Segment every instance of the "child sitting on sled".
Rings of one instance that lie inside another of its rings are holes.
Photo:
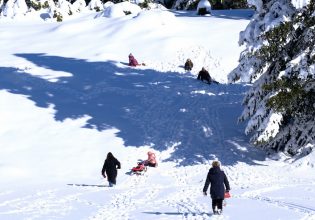
[[[133,174],[142,174],[147,171],[147,166],[153,167],[157,167],[158,164],[156,158],[155,153],[154,153],[151,151],[150,151],[146,154],[148,154],[148,159],[137,163],[137,166],[132,168],[131,170]]]
[[[144,164],[147,166],[153,167],[157,167],[158,164],[156,158],[155,153],[151,152],[153,151],[148,151],[148,159],[144,161]]]

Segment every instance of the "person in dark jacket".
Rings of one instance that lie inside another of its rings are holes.
[[[210,75],[208,71],[203,67],[202,66],[202,69],[199,73],[197,79],[202,81],[206,80],[204,81],[207,81],[208,84],[210,84],[212,80]]]
[[[110,188],[111,187],[114,185],[116,185],[117,169],[120,169],[121,167],[121,165],[119,161],[115,158],[111,152],[109,152],[103,166],[102,171],[102,175],[105,179],[107,174],[107,179],[109,183]]]
[[[207,190],[210,184],[211,184],[210,189],[210,193],[212,200],[212,205],[213,213],[216,214],[221,214],[222,212],[222,206],[225,192],[229,192],[230,190],[230,186],[227,178],[225,174],[220,168],[220,162],[218,161],[213,161],[212,166],[209,171],[207,176],[203,190],[204,195],[207,195]]]
[[[193,67],[193,61],[192,63],[191,59],[187,59],[185,63],[184,68],[186,71],[191,71]]]

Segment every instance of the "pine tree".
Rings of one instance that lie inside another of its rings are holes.
[[[311,0],[301,8],[299,3],[295,5],[289,0],[255,1],[248,1],[256,6],[257,13],[244,32],[240,33],[240,44],[246,44],[246,50],[240,55],[240,62],[237,68],[233,70],[229,76],[231,82],[239,81],[252,82],[253,86],[247,93],[244,100],[245,108],[239,121],[249,120],[246,129],[247,134],[252,133],[252,143],[264,148],[278,151],[282,151],[290,155],[309,153],[314,148],[315,138],[315,47],[315,0]]]

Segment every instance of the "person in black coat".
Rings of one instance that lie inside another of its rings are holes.
[[[212,205],[213,213],[216,214],[221,214],[222,212],[222,206],[225,192],[229,192],[230,190],[230,186],[227,178],[225,174],[220,168],[220,162],[218,161],[213,161],[212,166],[209,171],[207,176],[203,190],[204,195],[207,195],[207,190],[210,184],[211,184],[210,189],[210,193],[212,200]]]
[[[210,84],[212,80],[210,75],[208,71],[203,67],[202,68],[202,69],[199,73],[197,79],[203,81],[203,80],[207,81],[208,84]]]
[[[109,186],[111,187],[114,185],[116,185],[117,169],[120,169],[121,167],[121,165],[119,161],[115,158],[111,152],[109,152],[103,166],[102,171],[102,175],[105,179],[107,174],[108,183],[109,181]]]

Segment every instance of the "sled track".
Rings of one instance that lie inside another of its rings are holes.
[[[265,202],[279,206],[284,208],[288,208],[294,210],[298,210],[296,211],[302,212],[306,214],[310,214],[314,215],[315,214],[315,210],[314,208],[310,208],[305,206],[293,203],[287,202],[282,201],[268,198],[269,197],[255,196],[248,196],[250,197],[245,197],[253,200],[257,200]]]

